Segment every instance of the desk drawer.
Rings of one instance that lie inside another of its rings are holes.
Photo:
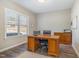
[[[48,42],[48,54],[54,55],[58,55],[59,53],[59,44],[58,40],[54,39],[49,39]]]
[[[63,44],[72,44],[72,33],[70,32],[55,32],[54,35],[56,35],[60,36],[60,43]]]
[[[32,51],[36,50],[35,49],[35,41],[34,40],[36,39],[32,38],[28,38],[28,49]]]
[[[55,40],[51,40],[51,38],[48,42],[48,49],[49,47],[48,51],[56,52],[54,51],[56,51],[55,47],[56,49],[56,44]]]

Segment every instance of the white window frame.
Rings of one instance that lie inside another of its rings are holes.
[[[27,34],[26,35],[29,35],[29,16],[27,16],[21,13],[17,12],[14,10],[12,11],[15,11],[18,15],[18,27],[17,31],[18,31],[18,35],[8,36],[6,34],[6,27],[7,25],[6,26],[7,22],[6,18],[7,20],[6,10],[9,8],[5,8],[5,38],[10,37],[20,36],[24,36],[25,35],[20,35],[19,33],[21,32],[19,32],[20,30],[19,26],[20,28],[19,24],[20,20],[19,21],[19,16],[22,15],[26,16],[26,18],[28,21],[27,30]],[[9,10],[11,10],[10,8]]]
[[[19,17],[20,15],[24,15],[28,21],[28,24],[26,25],[27,26],[27,34],[24,35],[29,35],[29,16],[26,16],[24,14],[19,13]],[[17,27],[19,28],[18,30],[19,32],[20,33],[20,26]],[[19,34],[20,36],[21,34]],[[18,20],[20,22],[20,21]],[[21,24],[19,23],[19,24]],[[18,18],[19,19],[19,18]]]

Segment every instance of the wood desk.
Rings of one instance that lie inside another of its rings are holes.
[[[60,56],[59,55],[59,36],[53,36],[41,35],[36,36],[32,35],[28,36],[28,50],[33,51],[31,52],[35,52],[38,47],[39,47],[38,38],[40,38],[44,40],[44,39],[47,40],[48,40],[48,55]]]
[[[68,44],[66,45],[72,44],[72,33],[70,32],[55,32],[54,35],[56,35],[60,36],[60,40],[59,38],[60,44]]]

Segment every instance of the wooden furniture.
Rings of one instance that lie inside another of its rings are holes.
[[[61,44],[72,44],[72,33],[70,32],[55,32],[54,35],[59,35],[60,37],[59,41],[60,41]]]
[[[52,55],[59,56],[59,36],[53,36],[41,35],[33,36],[35,35],[32,35],[28,36],[28,50],[32,51],[33,52],[37,51],[36,50],[39,46],[38,39],[41,38],[43,40],[48,40],[48,55]]]
[[[40,46],[41,50],[43,47],[47,47],[45,48],[48,49],[48,40],[44,39],[39,39]],[[43,35],[51,35],[51,30],[43,30]]]

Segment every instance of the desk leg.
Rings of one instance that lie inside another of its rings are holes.
[[[28,39],[28,50],[33,51],[31,52],[35,52],[38,47],[38,41],[36,40],[34,39],[36,38],[30,37]]]
[[[59,55],[59,44],[58,40],[54,39],[48,39],[48,55],[60,56]]]

